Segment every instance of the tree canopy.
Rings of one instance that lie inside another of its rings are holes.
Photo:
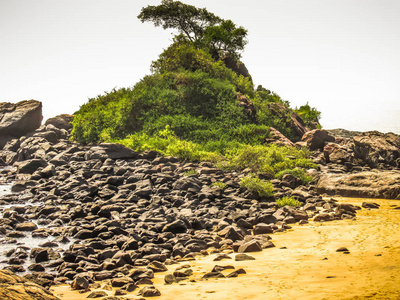
[[[174,29],[178,30],[178,35],[174,36],[176,41],[180,41],[184,40],[189,41],[199,48],[207,50],[215,59],[223,59],[226,55],[237,60],[240,58],[240,51],[242,51],[247,43],[247,30],[242,27],[237,27],[232,20],[225,20],[217,16],[203,8],[198,8],[194,6],[185,4],[179,1],[167,0],[162,0],[161,4],[157,6],[149,6],[142,8],[141,12],[137,17],[143,22],[153,22],[155,26],[161,26],[165,29]]]

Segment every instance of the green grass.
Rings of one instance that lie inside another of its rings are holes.
[[[268,181],[266,181],[262,180],[257,177],[253,176],[247,176],[243,178],[242,177],[240,184],[241,187],[245,188],[251,192],[256,194],[261,197],[269,197],[273,196],[273,188],[272,184]]]
[[[301,204],[298,200],[294,199],[296,198],[290,197],[285,196],[280,199],[276,200],[278,207],[282,207],[287,206],[297,207],[301,206]]]

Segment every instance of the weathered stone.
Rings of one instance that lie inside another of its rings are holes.
[[[334,142],[335,138],[334,137],[330,135],[328,131],[319,129],[315,129],[304,134],[301,140],[304,142],[306,142],[308,147],[312,150],[323,149],[325,145],[325,143],[330,142]]]
[[[156,288],[153,286],[146,286],[138,292],[138,295],[145,297],[152,297],[161,296],[161,292]]]
[[[259,242],[255,240],[251,240],[251,241],[243,243],[243,244],[239,246],[238,252],[244,253],[245,252],[255,252],[262,251],[262,250],[261,246]]]
[[[34,100],[25,100],[15,104],[11,103],[0,103],[0,134],[1,136],[5,135],[17,137],[21,137],[25,134],[33,131],[40,127],[42,120],[42,103],[38,101]]]

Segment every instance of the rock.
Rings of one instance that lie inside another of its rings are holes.
[[[389,199],[400,199],[400,171],[394,170],[386,170],[386,171],[374,169],[374,170],[348,174],[349,173],[344,174],[326,173],[322,174],[316,186],[316,191],[319,193],[325,193],[329,195],[339,195],[345,197],[372,198]]]
[[[32,299],[49,300],[59,300],[59,298],[55,296],[43,287],[14,274],[10,271],[4,270],[0,270],[0,299],[15,300],[28,300]]]
[[[90,293],[86,298],[99,298],[108,296],[108,294],[104,291],[94,291]]]
[[[72,124],[71,124],[73,117],[74,116],[66,114],[62,114],[55,117],[47,119],[45,123],[45,125],[50,125],[50,124],[56,127],[56,128],[68,130],[72,129]]]
[[[350,162],[354,159],[349,149],[347,149],[337,144],[328,142],[324,147],[323,150],[324,157],[326,162],[329,163],[338,163],[342,164],[346,162]]]
[[[246,274],[246,272],[243,268],[239,268],[241,269],[238,269],[232,272],[225,277],[227,278],[231,278],[238,277],[239,274]]]
[[[382,167],[383,169],[385,164],[396,167],[400,167],[400,136],[393,133],[388,133],[386,134],[375,131],[362,133],[354,137],[354,151],[355,157],[363,160],[372,168]]]
[[[164,280],[166,284],[172,284],[172,283],[176,282],[176,277],[172,274],[167,274],[166,276],[165,274]]]
[[[263,234],[267,234],[275,232],[273,226],[262,223],[258,223],[260,224],[255,225],[253,231],[254,235]]]
[[[139,297],[140,296],[147,297],[152,297],[161,296],[161,292],[153,286],[146,286],[138,292]]]
[[[251,256],[244,253],[239,253],[241,254],[237,254],[235,257],[235,261],[240,261],[251,260],[255,260],[255,258]]]
[[[33,231],[37,229],[38,227],[35,223],[31,222],[27,222],[23,223],[20,223],[16,225],[15,229],[19,231]]]
[[[87,290],[89,287],[89,282],[85,277],[81,276],[77,276],[73,281],[71,284],[71,288],[75,290]]]
[[[138,153],[120,144],[110,143],[103,143],[98,146],[92,147],[89,150],[85,155],[85,159],[88,160],[95,159],[99,159],[103,161],[107,159],[134,159],[138,158]]]
[[[186,225],[184,221],[180,219],[176,220],[171,223],[167,224],[163,227],[162,232],[171,232],[175,234],[178,233],[185,233],[187,229]]]
[[[335,138],[334,137],[330,135],[328,131],[319,129],[315,129],[304,134],[301,140],[306,143],[310,150],[316,150],[318,149],[323,150],[325,143],[330,142],[334,142]]]
[[[259,242],[255,240],[251,240],[251,241],[243,243],[243,244],[239,246],[238,251],[238,252],[242,253],[247,252],[257,252],[262,251],[262,250],[261,246]]]
[[[205,274],[201,277],[204,279],[213,278],[225,278],[225,276],[220,272],[209,272]]]
[[[41,159],[31,159],[23,161],[19,162],[17,162],[13,165],[17,167],[17,172],[20,173],[28,174],[32,174],[39,168],[45,168],[48,164],[45,160]]]
[[[273,143],[278,145],[287,146],[294,146],[294,143],[292,142],[280,132],[276,129],[272,127],[270,127],[269,130],[269,134],[268,138],[265,139],[266,143]]]
[[[25,100],[15,104],[11,103],[0,103],[0,136],[7,136],[20,137],[26,134],[35,130],[40,127],[42,120],[42,103],[38,101],[34,100]]]
[[[337,249],[336,252],[349,252],[348,248],[344,247],[341,247]]]
[[[363,202],[361,206],[365,208],[374,209],[379,209],[380,207],[381,206],[377,203],[369,202]]]

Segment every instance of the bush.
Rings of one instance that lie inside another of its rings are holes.
[[[260,197],[269,197],[273,196],[273,187],[271,183],[267,181],[262,180],[257,177],[252,176],[248,176],[241,179],[240,186],[244,188],[245,188],[251,192],[256,194]]]
[[[297,207],[301,206],[301,203],[297,200],[292,197],[289,197],[285,196],[280,199],[276,200],[278,207],[282,207],[287,206]]]
[[[211,185],[211,187],[217,187],[223,190],[227,188],[227,186],[224,182],[218,181],[217,182],[213,182]]]

